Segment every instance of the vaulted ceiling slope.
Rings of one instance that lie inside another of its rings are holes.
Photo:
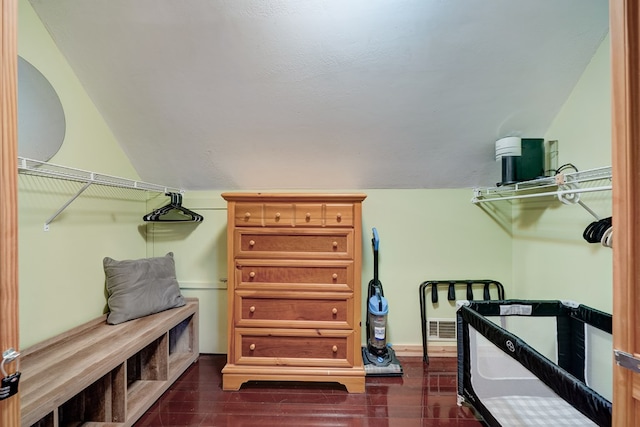
[[[459,188],[494,184],[500,177],[500,165],[495,162],[494,140],[506,136],[542,137],[608,31],[608,0],[92,0],[29,0],[143,180],[192,190],[434,188]]]

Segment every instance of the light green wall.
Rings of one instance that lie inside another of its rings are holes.
[[[566,205],[552,198],[514,202],[513,243],[513,275],[514,290],[521,298],[571,299],[611,313],[612,309],[612,250],[601,245],[587,243],[582,236],[584,228],[596,219],[578,204]],[[576,87],[547,132],[545,140],[559,140],[559,165],[571,163],[581,170],[611,165],[610,79],[609,42],[608,37],[603,42]],[[581,193],[581,201],[601,217],[611,216],[611,192]]]
[[[138,228],[146,209],[146,193],[135,191],[92,186],[51,223],[50,232],[43,231],[44,222],[75,194],[81,187],[79,183],[20,175],[18,180],[19,248],[19,286],[20,346],[24,348],[102,314],[105,308],[104,281],[102,259],[106,256],[122,259],[144,257],[146,253],[144,233]],[[67,127],[64,143],[58,153],[51,159],[52,163],[134,179],[139,178],[107,126],[38,18],[27,0],[19,0],[18,53],[35,66],[51,83],[58,93],[65,112]]]
[[[176,264],[176,272],[182,294],[187,297],[198,297],[200,307],[200,351],[204,353],[227,353],[227,304],[226,287],[227,269],[226,232],[227,218],[226,203],[220,196],[221,192],[186,192],[182,201],[184,206],[202,215],[205,221],[199,223],[150,223],[147,227],[148,256],[160,256],[173,251]],[[148,211],[164,205],[167,200],[150,200]]]
[[[368,196],[363,205],[363,294],[366,295],[367,285],[373,274],[373,254],[371,246],[371,228],[375,226],[380,235],[379,264],[379,278],[383,285],[390,307],[388,319],[388,340],[395,345],[422,345],[418,288],[421,282],[428,280],[491,279],[502,282],[510,293],[509,284],[512,273],[510,236],[496,221],[471,203],[471,191],[467,189],[426,190],[366,190]],[[427,314],[429,318],[454,318],[455,303],[446,300],[446,291],[442,288],[439,292],[439,302],[435,307],[431,305],[430,292],[427,296]],[[464,290],[460,289],[457,294],[459,299],[465,299]]]
[[[513,204],[513,294],[524,299],[551,299],[572,300],[612,314],[613,265],[611,249],[598,244],[589,244],[583,239],[582,234],[586,226],[597,219],[578,204],[565,205],[553,198],[519,200]],[[556,117],[544,139],[559,141],[559,165],[571,163],[581,170],[611,165],[610,75],[609,41],[606,37],[568,99]],[[610,336],[600,335],[592,339],[595,349],[588,357],[598,367],[590,385],[610,400],[612,393],[612,346]],[[591,193],[581,193],[580,200],[601,218],[611,216],[611,191]],[[611,184],[605,181],[593,183],[599,185]],[[548,332],[552,337],[547,343],[553,343],[553,331]],[[549,351],[540,350],[548,355]]]

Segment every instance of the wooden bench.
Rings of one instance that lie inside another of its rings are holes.
[[[186,298],[186,305],[116,325],[106,324],[106,315],[22,351],[20,362],[21,377],[19,391],[21,402],[21,426],[55,427],[73,425],[102,425],[131,426],[199,356],[198,330],[198,299]]]

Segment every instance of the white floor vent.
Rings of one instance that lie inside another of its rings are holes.
[[[451,319],[428,319],[428,339],[431,340],[448,341],[452,341],[456,340],[456,321]]]

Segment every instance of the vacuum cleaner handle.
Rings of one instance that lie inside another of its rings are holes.
[[[373,233],[373,237],[372,242],[374,249],[374,251],[378,251],[379,247],[379,237],[376,227],[372,228]]]
[[[378,277],[378,258],[379,240],[379,236],[376,228],[375,227],[371,230],[373,231],[373,236],[372,240],[374,260],[374,282],[376,285],[380,285],[380,289],[381,287]]]

